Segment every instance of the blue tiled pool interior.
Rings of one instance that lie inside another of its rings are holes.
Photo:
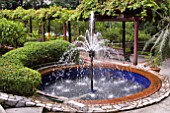
[[[95,67],[94,70],[94,90],[96,87],[97,91],[98,92],[94,95],[95,94],[89,94],[87,95],[87,90],[90,90],[90,81],[89,77],[90,69],[88,68],[68,68],[64,70],[58,70],[51,73],[42,77],[42,83],[43,83],[40,89],[41,90],[52,95],[62,96],[70,98],[77,97],[84,100],[95,100],[102,99],[117,98],[137,93],[149,87],[151,83],[147,78],[139,74],[127,71],[117,69],[107,68],[99,68]],[[117,91],[115,90],[120,90],[121,88],[122,92]],[[86,95],[86,96],[83,97],[82,95]],[[137,90],[137,91],[134,90],[138,89]],[[74,85],[77,84],[79,85]]]

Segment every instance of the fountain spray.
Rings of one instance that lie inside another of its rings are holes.
[[[95,31],[94,26],[95,24],[94,13],[95,12],[91,11],[90,22],[89,21],[90,25],[89,23],[90,27],[89,25],[90,31],[90,37],[89,38],[91,39],[88,40],[90,44],[90,45],[94,45],[94,41],[93,36],[94,38],[94,31],[95,33],[94,29]],[[91,60],[89,61],[91,61],[90,64],[90,72],[91,86],[91,92],[95,92],[93,86],[93,60],[95,56],[95,50],[92,48],[90,48],[89,52],[89,56]]]

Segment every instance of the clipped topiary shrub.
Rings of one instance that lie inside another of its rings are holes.
[[[59,60],[63,53],[67,50],[69,45],[70,45],[69,42],[68,42],[61,40],[54,40],[56,41],[40,42],[34,42],[26,44],[25,45],[25,46],[9,52],[2,56],[12,59],[17,59],[21,61],[24,65],[24,66],[31,67],[35,67],[33,66],[38,65],[51,62],[55,62]]]
[[[17,69],[22,68],[20,67],[24,67],[24,65],[20,62],[21,61],[17,59],[15,60],[4,57],[1,57],[0,60],[0,68],[3,68],[1,67],[8,69],[8,68],[12,68],[15,67]]]
[[[40,73],[34,70],[30,69],[31,67],[35,65],[39,65],[44,63],[57,62],[65,51],[66,51],[69,45],[70,45],[69,42],[68,42],[61,40],[54,40],[56,41],[42,42],[37,42],[29,43],[25,44],[25,46],[11,51],[3,55],[1,59],[0,57],[0,91],[20,95],[30,96],[34,94],[36,90],[41,83],[41,77]]]
[[[26,67],[22,67],[19,69],[15,69],[15,67],[13,68],[3,69],[3,70],[0,75],[1,76],[0,79],[0,89],[5,92],[7,93],[11,93],[13,94],[29,96],[34,94],[36,92],[36,88],[38,87],[41,82],[41,77],[40,73],[37,72],[37,71],[30,69]]]

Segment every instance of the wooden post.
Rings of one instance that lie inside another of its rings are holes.
[[[32,33],[32,18],[30,16],[29,22],[30,20],[29,25],[30,29],[30,33]]]
[[[138,20],[139,19],[135,18],[134,23],[134,57],[133,61],[134,59],[133,64],[136,65],[137,65],[138,61],[138,55],[137,50],[138,52],[137,48],[138,40]]]
[[[64,38],[63,36],[64,40],[67,40],[66,33],[66,23],[64,22],[63,30],[63,34]]]
[[[72,22],[68,21],[68,28],[69,40],[70,44],[72,40],[71,39],[71,23]]]
[[[125,21],[123,21],[122,24],[122,44],[123,52],[124,56],[126,52],[125,40],[126,36],[125,27]]]
[[[48,33],[52,32],[51,31],[50,27],[51,25],[51,21],[52,20],[48,19],[48,23],[47,28]]]
[[[45,18],[43,18],[42,21],[41,32],[42,30],[42,41],[45,41]]]

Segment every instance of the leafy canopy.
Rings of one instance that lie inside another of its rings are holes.
[[[139,16],[143,18],[147,16],[151,13],[153,15],[155,15],[156,12],[161,10],[162,11],[167,12],[169,8],[168,7],[168,6],[163,4],[163,3],[156,2],[155,0],[83,0],[81,4],[77,7],[76,17],[79,19],[87,19],[89,17],[91,9],[95,14],[103,16],[120,16],[121,14],[133,16]]]
[[[46,20],[49,19],[54,19],[62,21],[68,21],[70,19],[70,15],[73,14],[73,10],[68,10],[68,9],[57,6],[52,6],[48,8],[41,8],[37,10],[33,9],[31,9],[25,10],[24,8],[20,7],[16,8],[18,9],[12,10],[8,10],[6,9],[1,11],[0,16],[2,18],[4,17],[5,18],[13,20],[20,19],[25,20],[29,20],[31,18],[41,21],[44,19]]]

